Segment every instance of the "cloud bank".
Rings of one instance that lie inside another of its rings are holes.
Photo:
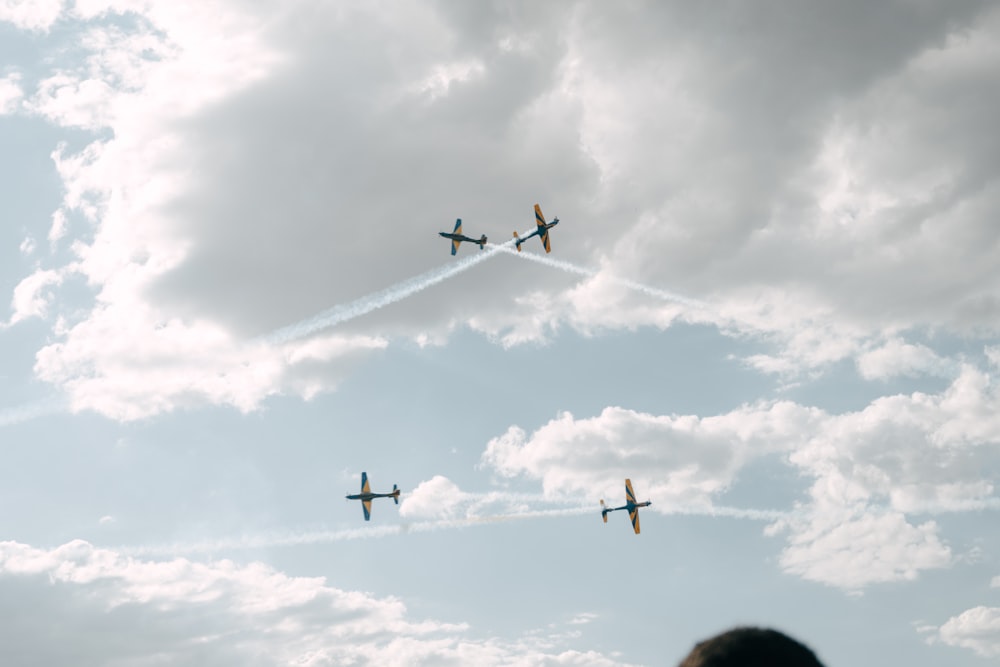
[[[167,561],[139,560],[77,540],[49,550],[12,542],[0,542],[0,598],[11,620],[2,631],[6,658],[18,664],[143,665],[182,665],[189,664],[244,665],[512,664],[604,666],[622,664],[612,656],[563,648],[565,637],[555,633],[510,642],[474,638],[466,624],[413,619],[400,599],[338,589],[319,578],[291,577],[261,563],[240,564],[227,560],[201,563],[179,558]],[[45,641],[51,628],[60,627],[60,642]]]

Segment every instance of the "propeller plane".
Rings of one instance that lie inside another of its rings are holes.
[[[443,232],[439,232],[439,235],[452,241],[451,255],[455,256],[461,242],[465,241],[478,244],[481,250],[484,249],[487,239],[486,234],[482,235],[480,239],[476,239],[462,235],[462,222],[460,218],[456,220],[454,231],[451,233]]]
[[[558,217],[554,218],[551,223],[546,223],[539,205],[534,205],[537,229],[533,232],[522,239],[515,230],[514,235],[516,239],[517,250],[521,252],[521,244],[533,236],[539,236],[547,253],[551,252],[551,248],[548,230],[559,223]]]
[[[361,500],[365,520],[370,522],[371,508],[371,503],[374,498],[387,498],[391,497],[398,506],[400,491],[394,483],[392,492],[388,493],[372,493],[367,476],[367,472],[362,472],[361,485],[361,494],[346,495],[346,499],[353,500]]]
[[[620,510],[627,510],[636,535],[640,533],[640,526],[638,512],[639,508],[651,505],[651,501],[647,501],[640,503],[637,502],[630,480],[627,477],[625,481],[626,491],[626,505],[614,508],[610,508],[606,506],[604,500],[600,500],[602,517],[605,524],[607,523],[607,513]]]

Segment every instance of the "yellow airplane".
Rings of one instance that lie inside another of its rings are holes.
[[[394,483],[392,493],[372,493],[371,491],[366,472],[362,472],[361,489],[361,494],[346,495],[346,499],[355,500],[361,500],[365,519],[366,521],[370,521],[372,499],[386,497],[391,497],[398,506],[400,491]]]
[[[640,534],[640,526],[638,512],[639,508],[651,505],[651,501],[646,501],[642,503],[637,502],[630,480],[627,477],[625,481],[626,491],[626,505],[620,507],[612,508],[606,507],[604,500],[600,499],[602,517],[606,525],[607,521],[607,513],[623,509],[628,511],[635,534]]]
[[[539,204],[534,205],[537,229],[526,237],[521,238],[516,231],[513,234],[516,239],[517,250],[521,252],[521,244],[533,236],[539,236],[548,254],[551,250],[548,230],[559,223],[558,217],[554,218],[551,223],[546,223]]]

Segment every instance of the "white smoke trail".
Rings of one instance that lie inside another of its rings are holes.
[[[281,344],[302,338],[321,330],[329,328],[398,302],[463,272],[503,252],[570,273],[590,277],[597,276],[600,271],[538,254],[516,252],[513,247],[517,239],[513,239],[501,244],[488,244],[485,250],[457,261],[431,270],[345,304],[340,304],[309,318],[277,330],[266,337],[266,341],[275,344]],[[707,304],[678,294],[612,275],[605,275],[609,281],[652,297],[700,309],[708,309]]]
[[[699,516],[724,518],[745,519],[755,521],[776,521],[793,516],[796,512],[790,511],[759,509],[746,509],[722,506],[702,507],[687,507],[680,506],[667,509],[665,514],[672,515]]]
[[[605,278],[611,282],[652,297],[700,309],[709,309],[707,303],[672,292],[653,287],[627,279],[605,274]],[[595,277],[600,273],[598,270],[580,266],[566,261],[552,258],[546,255],[542,255],[529,252],[518,252],[510,247],[510,243],[498,246],[496,250],[516,256],[522,259],[532,261],[567,272],[588,277]]]
[[[459,529],[490,524],[531,519],[589,515],[599,516],[600,506],[588,505],[524,511],[491,515],[406,522],[392,525],[372,526],[335,530],[317,530],[282,533],[276,532],[182,543],[118,547],[116,551],[134,556],[208,554],[237,550],[327,544],[345,541],[380,538],[411,533],[421,533],[452,529]],[[717,517],[766,521],[773,521],[791,516],[792,512],[721,507],[671,507],[665,514]]]
[[[516,241],[512,239],[500,245],[489,244],[487,249],[453,263],[442,266],[350,302],[333,307],[314,316],[271,333],[265,340],[270,343],[279,344],[289,342],[307,336],[320,330],[335,326],[397,302],[413,295],[467,270],[506,249]]]
[[[381,526],[365,526],[357,528],[334,530],[317,530],[288,533],[269,533],[186,543],[178,543],[117,548],[119,552],[137,556],[157,554],[182,555],[196,553],[212,553],[231,550],[323,544],[361,539],[379,538],[409,533],[420,533],[452,528],[461,528],[483,524],[535,518],[576,515],[594,512],[593,507],[575,507],[570,508],[539,510],[489,516],[479,516],[449,519],[428,520]]]
[[[23,423],[41,417],[65,411],[68,406],[64,398],[49,398],[37,402],[0,410],[0,427]]]

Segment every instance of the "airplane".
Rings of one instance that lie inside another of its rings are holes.
[[[522,243],[534,236],[539,236],[548,254],[551,250],[548,230],[559,223],[558,217],[554,218],[551,223],[546,223],[539,205],[534,205],[537,228],[534,232],[523,238],[519,237],[518,233],[515,231],[513,235],[517,239],[516,243],[517,249],[520,253]]]
[[[626,488],[626,505],[621,507],[611,508],[607,508],[603,499],[600,502],[602,508],[601,512],[605,525],[607,522],[607,513],[623,509],[628,511],[634,530],[635,534],[640,534],[640,526],[638,512],[639,508],[651,505],[651,501],[646,501],[642,503],[637,503],[630,479],[626,478],[625,482]]]
[[[361,500],[365,519],[366,521],[370,521],[371,507],[371,502],[373,498],[391,497],[397,505],[400,492],[394,483],[392,493],[372,493],[371,491],[366,472],[362,472],[361,483],[361,494],[347,495],[345,499],[356,500]]]
[[[460,218],[456,220],[454,233],[439,232],[440,236],[450,239],[452,243],[451,255],[455,256],[461,242],[465,241],[478,244],[482,251],[487,241],[486,235],[482,235],[479,240],[462,235],[462,222]]]

